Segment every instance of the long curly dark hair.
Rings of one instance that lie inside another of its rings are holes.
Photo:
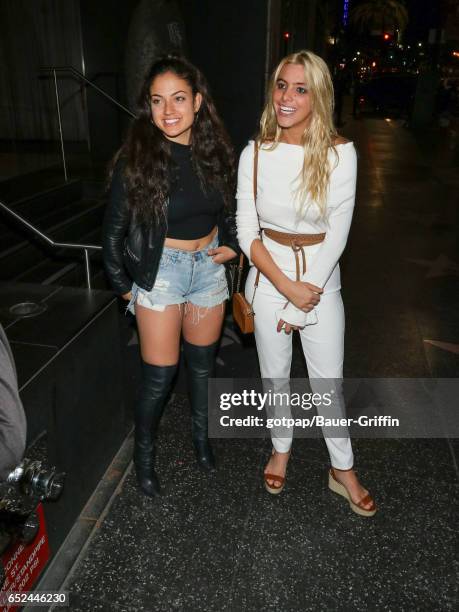
[[[192,90],[193,96],[200,92],[203,99],[192,128],[191,139],[192,162],[205,192],[217,190],[221,194],[227,208],[232,208],[234,195],[235,179],[235,160],[233,148],[213,103],[206,80],[201,71],[182,56],[168,54],[157,59],[152,65],[144,81],[138,101],[137,115],[128,130],[125,142],[117,152],[109,167],[109,182],[112,177],[114,168],[118,161],[123,162],[123,177],[130,209],[141,222],[156,223],[165,215],[165,206],[170,190],[170,170],[172,162],[170,151],[170,142],[152,121],[150,106],[150,88],[153,81],[158,75],[170,72],[185,80]]]

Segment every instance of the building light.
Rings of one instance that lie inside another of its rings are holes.
[[[422,47],[422,42],[418,42],[418,46],[421,47]]]
[[[384,33],[383,37],[385,41],[386,41],[390,39],[390,35],[388,33]]]
[[[459,51],[453,51],[452,54],[454,57],[458,57],[459,59]]]
[[[289,32],[285,32],[284,35],[284,37],[287,41],[290,37],[290,33]]]
[[[371,65],[373,69],[374,68],[376,67],[376,63],[374,60]]]
[[[343,0],[343,5],[342,22],[344,26],[347,26],[348,24],[349,12],[349,8],[350,0]]]

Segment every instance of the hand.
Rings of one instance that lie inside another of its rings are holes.
[[[131,291],[125,294],[121,295],[122,299],[127,300],[125,301],[130,301],[132,298],[132,293]]]
[[[237,253],[229,247],[225,246],[221,246],[216,248],[208,250],[208,255],[212,257],[213,263],[218,264],[222,264],[228,261],[237,257]]]
[[[277,326],[277,332],[279,333],[283,330],[288,335],[293,331],[300,329],[299,327],[290,324],[281,319],[280,319]]]
[[[306,312],[310,311],[320,302],[320,296],[323,292],[323,289],[310,283],[299,281],[289,281],[289,283],[284,291],[282,292],[295,307]]]

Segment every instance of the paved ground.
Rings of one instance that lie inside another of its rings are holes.
[[[194,611],[417,610],[457,610],[457,563],[458,441],[441,439],[411,440],[355,440],[356,465],[366,486],[373,492],[381,509],[373,519],[363,519],[351,513],[345,503],[326,489],[327,454],[322,440],[296,440],[285,491],[278,497],[269,496],[262,487],[261,474],[270,447],[264,440],[222,440],[215,442],[220,468],[212,478],[201,475],[195,468],[190,438],[189,412],[181,379],[175,397],[169,407],[160,432],[158,470],[167,494],[154,503],[137,492],[132,472],[128,474],[110,508],[67,583],[73,611],[113,610]],[[343,294],[347,317],[345,374],[349,377],[457,377],[459,369],[459,267],[457,227],[459,204],[450,160],[396,122],[368,118],[354,123],[349,118],[341,132],[355,141],[359,154],[359,176],[357,208],[349,244],[343,263]],[[220,354],[220,372],[228,376],[257,376],[257,368],[253,346],[244,347],[228,325]],[[302,360],[297,352],[292,373],[304,376]],[[138,351],[133,335],[129,351]]]

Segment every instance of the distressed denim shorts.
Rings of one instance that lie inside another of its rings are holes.
[[[150,292],[133,283],[132,290],[132,298],[127,308],[131,313],[135,315],[135,304],[157,311],[164,311],[167,305],[177,305],[189,303],[201,308],[210,308],[223,303],[229,296],[224,264],[214,264],[212,258],[207,253],[209,249],[218,247],[218,233],[211,243],[201,250],[195,251],[187,251],[164,246],[155,282]]]

